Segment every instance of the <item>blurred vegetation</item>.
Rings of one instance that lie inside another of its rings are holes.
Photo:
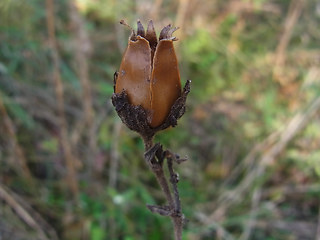
[[[113,90],[113,73],[118,69],[130,32],[118,23],[123,18],[134,27],[137,19],[145,23],[153,18],[157,30],[169,22],[181,29],[174,34],[180,39],[176,44],[182,80],[192,79],[192,91],[189,97],[187,112],[176,128],[165,131],[156,137],[164,146],[189,157],[189,161],[176,168],[180,175],[179,187],[183,210],[188,220],[184,233],[184,239],[196,240],[219,239],[264,240],[320,239],[320,116],[319,112],[320,80],[320,3],[316,0],[176,0],[172,1],[164,0],[95,0],[54,1],[30,0],[1,0],[0,5],[0,231],[0,239],[78,239],[102,240],[107,239],[172,239],[171,223],[165,218],[151,214],[145,207],[146,203],[164,203],[158,185],[143,160],[143,144],[139,136],[125,128],[115,113],[110,101]]]

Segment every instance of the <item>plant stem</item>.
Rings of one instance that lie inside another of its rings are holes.
[[[162,159],[156,160],[154,156],[153,159],[149,160],[146,159],[151,170],[154,174],[165,196],[169,206],[169,212],[168,216],[170,216],[172,220],[174,228],[174,232],[175,240],[182,240],[183,216],[181,212],[181,208],[179,194],[177,187],[177,175],[174,173],[172,165],[172,160],[171,156],[167,157],[168,161],[168,167],[170,175],[170,181],[173,187],[174,199],[172,196],[167,179],[164,172]],[[145,150],[146,152],[153,147],[153,141],[152,137],[150,138],[144,138]]]
[[[143,139],[145,147],[145,151],[148,151],[153,145],[153,137],[143,137]]]
[[[170,181],[172,184],[174,194],[175,212],[175,216],[172,217],[174,223],[175,235],[175,239],[182,239],[183,218],[183,215],[181,210],[181,206],[178,188],[177,185],[178,180],[178,176],[174,173],[173,169],[173,165],[171,156],[167,157],[167,163],[170,175]]]

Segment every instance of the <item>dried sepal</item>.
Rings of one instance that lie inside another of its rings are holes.
[[[148,24],[146,35],[146,37],[145,37],[149,42],[149,43],[151,50],[151,60],[152,60],[151,64],[153,67],[153,60],[156,49],[158,42],[156,34],[154,27],[153,22],[151,19]]]
[[[165,206],[151,205],[147,204],[147,208],[153,213],[156,213],[162,216],[171,216],[173,215],[173,211],[169,206]]]
[[[146,161],[152,169],[160,168],[162,167],[165,156],[165,150],[164,152],[162,146],[160,143],[156,143],[149,149],[144,153],[144,157]]]
[[[190,91],[190,87],[191,81],[188,79],[183,90],[180,97],[176,100],[172,106],[167,118],[165,120],[161,125],[155,128],[152,128],[147,121],[148,113],[143,107],[139,106],[135,106],[130,103],[127,95],[125,91],[123,91],[120,93],[114,93],[112,96],[112,102],[114,106],[117,113],[124,124],[130,129],[137,132],[145,139],[149,139],[153,137],[157,132],[165,129],[169,127],[175,127],[179,118],[185,113],[186,105],[186,100],[188,95]],[[117,74],[115,74],[115,82],[116,78]]]
[[[118,115],[124,124],[130,129],[137,132],[142,136],[146,138],[151,138],[154,134],[153,130],[152,130],[148,124],[147,119],[148,114],[144,108],[140,106],[135,106],[131,104],[130,104],[127,93],[124,91],[120,92],[122,93],[114,93],[112,96],[112,104],[113,104]]]
[[[188,95],[190,91],[191,85],[191,80],[187,80],[187,81],[181,95],[175,102],[171,108],[171,109],[168,116],[165,121],[162,125],[157,128],[160,130],[162,130],[167,128],[171,126],[174,127],[177,125],[177,120],[181,118],[185,112],[186,108],[186,100]]]
[[[143,37],[145,37],[145,30],[140,20],[138,20],[137,23],[137,35]]]

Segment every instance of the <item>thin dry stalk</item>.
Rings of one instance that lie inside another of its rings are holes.
[[[286,60],[286,50],[290,41],[294,27],[300,15],[302,10],[305,3],[305,0],[292,0],[290,4],[286,19],[285,20],[283,33],[281,37],[278,45],[276,50],[275,63],[275,67],[278,68],[284,65],[284,64]]]
[[[96,133],[93,128],[94,120],[94,115],[92,95],[92,88],[89,77],[89,61],[92,49],[91,43],[87,32],[85,28],[85,21],[80,15],[74,1],[70,1],[70,14],[71,26],[73,31],[74,39],[74,47],[76,68],[75,70],[79,78],[82,88],[82,101],[84,113],[84,119],[86,128],[88,131],[87,133],[89,150],[88,153],[87,160],[89,168],[92,172],[93,167],[92,166],[93,161],[92,160],[95,156],[97,152]]]
[[[235,190],[222,193],[218,201],[216,209],[210,216],[206,218],[205,224],[209,224],[220,216],[233,204],[243,198],[243,194],[245,194],[256,181],[264,172],[267,166],[272,165],[277,156],[282,152],[289,143],[299,132],[303,130],[312,119],[315,115],[320,109],[320,97],[316,97],[307,107],[305,111],[301,111],[294,116],[284,128],[279,134],[279,138],[260,158],[257,156],[253,156],[257,165],[255,167],[251,172],[249,172]]]
[[[59,69],[60,63],[60,58],[58,52],[55,31],[54,4],[54,0],[46,0],[47,26],[50,47],[53,66],[53,82],[55,90],[57,101],[57,106],[58,110],[60,131],[59,134],[59,139],[62,150],[63,155],[66,162],[67,171],[67,182],[72,193],[75,199],[77,197],[78,193],[77,175],[74,163],[75,163],[75,158],[72,152],[72,148],[69,141],[68,136],[67,124],[65,116],[64,107],[64,91],[63,84],[60,73]]]
[[[146,205],[153,213],[157,213],[164,216],[169,216],[173,222],[174,230],[174,234],[175,240],[182,240],[182,233],[184,221],[184,217],[182,213],[180,199],[178,190],[177,186],[178,180],[178,175],[174,172],[173,167],[173,160],[179,163],[185,160],[183,159],[176,159],[176,155],[168,151],[163,152],[160,144],[153,145],[153,141],[152,138],[144,139],[146,153],[145,154],[145,159],[148,164],[150,169],[154,174],[167,200],[168,206],[162,206]],[[170,182],[172,187],[173,195],[170,189],[168,181],[164,172],[163,166],[163,162],[166,157],[167,161],[167,164],[170,176]]]
[[[217,222],[216,221],[212,221],[209,226],[206,226],[205,229],[212,229],[216,230],[218,236],[219,233],[219,239],[230,240],[235,240],[235,238],[222,226]],[[207,218],[207,217],[204,213],[198,212],[195,213],[197,218],[200,222],[206,222]]]
[[[58,237],[55,231],[48,223],[43,220],[41,216],[29,206],[16,195],[0,183],[0,199],[6,204],[11,207],[14,211],[26,224],[37,232],[39,239],[44,240],[58,240]]]
[[[254,224],[256,229],[258,229],[267,232],[271,232],[275,230],[282,232],[290,233],[291,236],[293,236],[293,239],[301,239],[305,240],[306,239],[319,240],[319,238],[315,238],[316,234],[316,223],[312,222],[309,222],[305,220],[296,221],[292,220],[291,221],[285,220],[280,220],[274,219],[273,221],[263,220],[257,220]]]
[[[182,39],[183,37],[183,31],[185,24],[185,20],[187,13],[190,2],[190,0],[179,0],[179,4],[178,8],[177,15],[175,23],[175,26],[179,26],[180,29],[182,29],[182,31],[178,31],[177,34],[177,38]],[[182,41],[177,41],[175,45],[176,47],[177,50],[179,46],[179,43]]]
[[[165,195],[167,201],[170,208],[173,209],[174,209],[174,201],[170,190],[169,185],[165,176],[162,166],[152,167],[151,165],[151,169],[155,175],[160,186]],[[145,150],[146,152],[152,148],[153,144],[153,143],[152,139],[148,139],[150,140],[145,141]]]
[[[212,36],[215,36],[218,29],[222,22],[224,22],[227,17],[231,14],[233,15],[240,16],[247,12],[249,13],[256,12],[265,12],[269,14],[273,14],[278,15],[281,13],[278,5],[273,3],[267,2],[266,2],[262,4],[256,4],[252,1],[242,1],[234,0],[229,2],[226,8],[221,11],[219,11],[219,13],[214,19],[213,17],[213,21],[208,22],[208,28],[210,31]],[[207,7],[206,4],[205,7]]]
[[[14,124],[8,114],[4,105],[2,101],[1,94],[0,96],[0,115],[2,119],[4,125],[3,128],[7,133],[8,140],[10,145],[12,149],[13,157],[15,161],[12,165],[12,166],[16,168],[19,173],[31,184],[33,180],[30,170],[27,165],[27,162],[24,154],[18,142],[16,137]]]
[[[261,197],[261,189],[256,189],[252,195],[250,216],[245,228],[242,234],[239,239],[242,240],[246,240],[250,239],[251,234],[254,227],[255,221],[256,223],[257,211],[258,207]]]

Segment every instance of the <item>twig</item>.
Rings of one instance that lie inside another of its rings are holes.
[[[182,214],[179,194],[177,186],[178,180],[178,175],[174,172],[173,167],[173,160],[177,160],[178,163],[183,161],[179,161],[170,151],[163,151],[162,146],[158,143],[153,146],[152,138],[144,139],[146,152],[145,153],[145,159],[153,173],[154,173],[159,184],[165,196],[169,206],[159,206],[147,205],[150,211],[157,213],[163,216],[170,216],[172,220],[174,227],[174,232],[175,240],[182,240],[182,232],[184,220],[184,215]],[[172,193],[169,187],[169,185],[163,170],[163,162],[166,157],[167,159],[167,164],[170,176],[170,182],[172,185],[174,197],[172,197]]]
[[[174,172],[173,167],[172,157],[171,153],[167,153],[166,155],[168,168],[170,176],[170,181],[173,187],[174,196],[175,202],[175,212],[177,213],[181,213],[181,206],[180,201],[179,194],[177,186],[177,184],[179,180],[179,175]]]
[[[80,15],[74,1],[72,0],[69,5],[70,9],[70,16],[72,29],[74,33],[74,40],[73,38],[75,49],[74,48],[75,56],[75,71],[76,71],[80,81],[82,89],[82,101],[84,113],[84,120],[87,132],[86,135],[88,138],[88,142],[89,150],[87,156],[87,161],[89,168],[90,173],[93,169],[93,163],[92,158],[96,155],[97,151],[96,134],[93,127],[94,120],[94,116],[93,103],[91,89],[92,89],[89,77],[89,61],[92,49],[91,43],[87,32],[84,26],[85,25],[85,21]]]
[[[62,81],[59,69],[60,61],[59,54],[58,54],[56,38],[55,31],[54,6],[54,0],[46,0],[47,24],[48,33],[53,65],[53,78],[58,108],[59,122],[60,130],[59,139],[62,150],[67,167],[68,172],[67,175],[67,182],[69,186],[74,197],[76,198],[78,194],[78,186],[76,178],[76,172],[74,164],[76,162],[72,150],[68,137],[67,124],[64,111],[64,98],[63,94],[64,90]]]
[[[280,133],[279,131],[276,131],[272,133],[266,138],[261,142],[255,145],[246,156],[240,164],[235,167],[232,171],[230,175],[224,182],[221,187],[221,189],[226,189],[227,185],[235,179],[240,176],[243,171],[251,166],[255,165],[255,161],[260,152],[264,152],[271,148],[275,143],[279,137]]]
[[[217,222],[216,221],[212,221],[208,224],[210,225],[205,227],[208,228],[212,228],[216,230],[216,231],[220,233],[222,239],[229,240],[235,240],[235,239],[232,234],[231,234],[222,226]],[[200,222],[207,222],[208,217],[203,213],[199,212],[196,213],[196,218],[199,219]]]
[[[256,4],[252,1],[245,1],[231,0],[233,1],[229,1],[225,9],[220,10],[218,15],[209,22],[208,23],[210,27],[210,31],[213,36],[216,35],[217,30],[219,29],[218,26],[220,26],[230,14],[241,17],[242,16],[246,13],[260,12],[264,12],[270,15],[272,14],[277,15],[281,14],[280,8],[277,4],[266,2],[262,4]],[[215,40],[217,40],[216,37]]]
[[[294,27],[301,13],[305,0],[292,0],[290,4],[290,5],[287,16],[285,20],[284,26],[284,30],[276,50],[275,65],[276,69],[280,67],[285,63],[286,53],[285,54],[288,45],[290,41],[293,30]]]
[[[160,144],[157,144],[153,145],[152,139],[150,139],[145,142],[145,148],[146,152],[145,155],[145,159],[153,173],[154,173],[161,188],[165,195],[169,205],[170,209],[174,209],[175,204],[174,203],[168,183],[163,170],[163,158],[161,157],[157,160],[155,157],[156,152],[161,148]]]
[[[166,152],[167,163],[170,175],[170,181],[172,185],[174,194],[175,212],[176,217],[174,217],[176,239],[182,239],[183,218],[181,207],[180,199],[177,184],[179,180],[179,178],[178,174],[174,172],[173,168],[173,164],[172,160],[173,158],[175,159],[174,155],[171,152],[167,151]]]
[[[290,220],[292,221],[284,220],[276,220],[278,219],[267,220],[263,219],[265,220],[258,220],[254,222],[254,225],[256,229],[262,230],[266,232],[270,232],[276,230],[278,231],[290,233],[291,236],[294,236],[294,239],[310,239],[319,240],[319,238],[316,238],[317,224],[317,223],[310,221],[302,220],[298,221]]]
[[[275,159],[285,148],[288,144],[301,130],[305,128],[307,124],[312,118],[320,109],[320,97],[316,97],[307,107],[306,110],[298,113],[294,116],[284,128],[284,129],[279,132],[279,140],[277,141],[258,159],[258,156],[255,156],[254,158],[257,165],[253,171],[249,172],[235,190],[222,193],[220,197],[216,206],[216,210],[207,218],[205,224],[210,224],[211,221],[219,216],[221,211],[225,211],[233,204],[241,199],[244,193],[248,191],[250,187],[256,182],[263,173],[268,165],[272,165]]]
[[[32,208],[27,206],[28,210],[26,209],[25,202],[22,206],[22,201],[14,194],[7,189],[1,184],[0,185],[0,199],[10,206],[23,221],[29,226],[37,232],[39,239],[44,240],[58,240],[58,237],[54,229],[43,219],[40,216],[36,211],[30,209]],[[43,223],[41,224],[45,226],[46,232],[38,223]]]
[[[8,136],[9,143],[12,149],[13,154],[15,161],[16,162],[11,165],[13,166],[17,168],[17,170],[23,175],[21,176],[25,177],[30,185],[33,181],[33,179],[29,169],[27,165],[27,162],[22,149],[21,148],[17,140],[16,134],[15,133],[14,124],[8,114],[4,105],[2,101],[1,94],[0,96],[0,115],[3,120],[4,127],[3,127],[6,132],[7,132]]]
[[[307,185],[303,184],[299,185],[291,185],[289,184],[284,186],[278,187],[280,186],[272,187],[263,191],[262,197],[264,198],[269,197],[274,194],[275,191],[283,193],[281,194],[284,195],[291,195],[304,194],[313,192],[318,193],[320,193],[320,184],[316,183],[318,184],[313,184]]]
[[[252,231],[252,229],[256,220],[257,210],[259,202],[261,198],[261,189],[256,189],[253,194],[251,202],[252,202],[251,206],[250,217],[242,234],[239,239],[241,240],[245,240],[249,239]]]

